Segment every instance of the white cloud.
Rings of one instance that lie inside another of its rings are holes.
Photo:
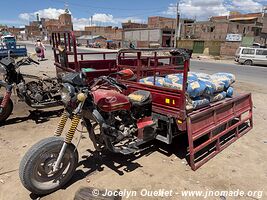
[[[125,18],[117,18],[117,21],[120,23],[128,22],[130,20],[132,22],[138,23],[142,23],[145,21],[143,19],[136,17],[129,17]]]
[[[86,18],[74,18],[72,19],[73,23],[74,30],[84,30],[85,25],[86,26],[89,26],[90,22],[90,20]]]
[[[66,11],[62,9],[51,8],[47,8],[47,9],[38,10],[38,11],[31,13],[23,13],[19,14],[19,18],[24,21],[27,21],[36,19],[36,16],[38,13],[40,18],[45,18],[56,19],[60,16],[59,15],[64,13]]]
[[[110,23],[114,24],[118,24],[129,21],[130,19],[133,22],[142,22],[142,19],[141,19],[137,17],[133,17],[119,18],[115,18],[113,15],[109,14],[97,13],[93,15],[93,21],[96,22]]]
[[[116,23],[118,22],[114,19],[113,15],[109,14],[97,13],[93,15],[93,21],[97,22],[110,23]]]
[[[217,15],[224,15],[228,14],[228,10],[226,6],[224,5],[224,1],[222,0],[181,0],[180,3],[179,7],[182,17],[195,18],[195,17],[199,20],[203,20],[207,19],[212,16]],[[164,12],[164,14],[171,15],[175,15],[176,13],[176,5],[172,4],[170,4],[167,11]]]
[[[38,10],[38,11],[30,13],[22,13],[19,15],[19,19],[23,22],[25,23],[31,20],[35,20],[36,18],[37,13],[38,13],[40,18],[58,19],[59,15],[65,12],[65,10],[61,9],[52,8],[48,8],[46,9]],[[93,16],[93,25],[106,24],[110,24],[118,26],[123,22],[130,20],[134,22],[139,22],[143,21],[139,18],[135,17],[119,18],[115,18],[112,14],[99,13],[95,13]],[[88,18],[77,18],[73,17],[72,19],[73,21],[73,25],[75,30],[84,30],[84,27],[90,25],[90,19]]]
[[[46,8],[48,9],[39,10],[33,13],[36,17],[37,14],[39,14],[40,18],[44,18],[57,19],[59,16],[60,15],[66,12],[64,11],[66,10],[61,9],[51,8]]]
[[[29,21],[31,17],[31,14],[27,13],[22,13],[20,14],[19,15],[19,19],[23,20],[24,21]]]
[[[237,0],[233,0],[232,3],[233,7],[237,10],[247,12],[260,12],[262,10],[263,6],[261,3],[251,0],[241,0],[243,1]],[[263,3],[264,2],[266,3],[266,1],[265,1],[259,1]]]
[[[93,18],[93,25],[98,25],[109,24],[117,26],[119,26],[122,24],[120,23],[126,22],[130,20],[133,22],[136,22],[141,23],[143,20],[139,18],[135,17],[120,18],[116,18],[112,15],[110,14],[96,13],[92,16]],[[74,30],[84,30],[84,28],[85,26],[89,26],[91,23],[91,19],[87,18],[77,18],[73,17],[73,22]]]
[[[252,12],[258,12],[262,11],[263,3],[266,3],[266,0],[231,0],[233,1],[227,0],[181,0],[180,3],[180,11],[182,15],[182,17],[187,17],[192,18],[196,17],[199,20],[206,20],[210,17],[213,16],[226,15],[231,11],[238,11],[247,13]],[[174,4],[170,4],[169,8],[163,13],[165,14],[174,16],[176,13],[176,5]]]

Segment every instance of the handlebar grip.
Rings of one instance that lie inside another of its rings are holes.
[[[116,84],[121,88],[124,90],[127,90],[129,88],[125,85],[117,82]]]

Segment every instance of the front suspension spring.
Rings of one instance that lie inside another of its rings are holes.
[[[61,136],[62,134],[68,118],[66,111],[65,113],[64,111],[61,117],[60,121],[56,130],[54,134],[56,136]]]
[[[12,92],[8,91],[6,91],[0,106],[1,108],[5,108],[8,104],[9,101],[11,97]]]
[[[70,144],[74,136],[76,130],[78,126],[80,121],[80,117],[76,115],[74,115],[71,123],[71,126],[67,134],[66,135],[65,142],[68,144]]]

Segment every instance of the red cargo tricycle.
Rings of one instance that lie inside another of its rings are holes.
[[[172,143],[174,138],[181,134],[188,134],[190,165],[194,171],[252,128],[252,103],[250,94],[246,94],[215,103],[198,110],[186,110],[188,67],[189,69],[189,56],[182,51],[176,55],[169,54],[167,49],[145,49],[121,50],[115,54],[107,53],[116,57],[106,59],[107,52],[102,54],[104,60],[84,60],[85,56],[99,55],[101,53],[77,53],[75,37],[69,32],[67,33],[53,33],[53,46],[57,70],[62,79],[62,99],[65,109],[55,133],[54,137],[44,139],[37,143],[29,150],[21,161],[20,170],[20,178],[24,186],[30,191],[36,194],[48,194],[62,187],[72,178],[78,163],[78,157],[77,148],[72,142],[75,133],[80,122],[86,127],[89,136],[97,152],[102,153],[106,150],[126,155],[140,151],[140,145],[153,140],[158,140],[168,144]],[[146,85],[139,82],[140,78],[151,76],[163,76],[175,73],[183,73],[183,86],[182,90],[160,87],[155,85]],[[61,137],[68,118],[72,123],[65,136]],[[73,72],[61,74],[66,71]]]

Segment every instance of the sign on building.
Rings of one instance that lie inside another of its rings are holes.
[[[234,42],[238,42],[242,41],[242,35],[240,34],[227,34],[226,41]]]

